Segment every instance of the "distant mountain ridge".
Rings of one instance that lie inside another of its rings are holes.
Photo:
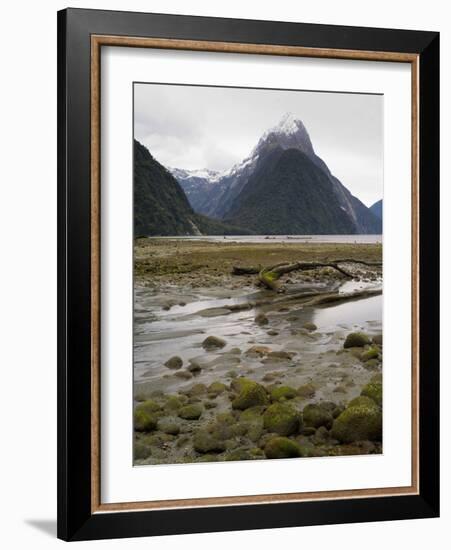
[[[381,220],[358,199],[332,174],[324,161],[316,155],[308,131],[301,121],[288,112],[276,126],[267,130],[261,137],[249,156],[226,172],[213,172],[212,175],[204,171],[189,172],[173,168],[171,171],[182,187],[195,211],[225,221],[241,219],[244,226],[258,233],[265,233],[266,224],[257,227],[250,219],[260,219],[257,212],[262,206],[257,190],[256,175],[259,167],[276,150],[295,150],[302,153],[321,171],[328,182],[328,193],[326,197],[322,191],[320,195],[325,204],[320,205],[319,199],[314,201],[318,210],[318,219],[322,219],[319,213],[329,202],[338,204],[349,220],[345,225],[349,234],[379,234],[382,230]],[[292,212],[296,222],[290,225],[290,220],[281,224],[288,229],[282,232],[294,234],[299,226],[298,214],[288,205],[281,204],[278,199],[278,211],[273,211],[271,215],[283,217],[287,211]],[[341,222],[334,224],[327,223],[328,230],[317,225],[317,232],[324,234],[331,229],[335,229],[332,233],[340,232]],[[254,206],[241,204],[249,195],[248,183],[252,181]],[[277,181],[268,182],[265,176],[265,186],[271,185],[280,192],[282,188]],[[295,199],[303,212],[302,196]],[[240,214],[241,205],[248,216]],[[290,178],[291,185],[295,185],[294,178]],[[313,169],[309,165],[309,172],[313,175]],[[309,186],[309,193],[316,193]],[[291,192],[283,195],[291,198]],[[304,159],[303,164],[308,165]],[[276,178],[277,171],[273,173]],[[301,186],[306,185],[305,180]]]
[[[369,209],[380,219],[382,220],[383,216],[383,200],[381,199],[373,204]]]
[[[231,235],[244,234],[250,232],[242,228],[236,228],[194,212],[184,192],[177,181],[164,166],[154,159],[148,150],[138,141],[134,139],[134,236],[172,236],[195,235]]]

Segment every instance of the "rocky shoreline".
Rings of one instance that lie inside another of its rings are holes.
[[[327,269],[290,274],[286,299],[256,287],[255,276],[235,277],[231,275],[233,265],[309,259],[319,261],[341,257],[380,261],[381,245],[288,244],[284,243],[256,245],[141,239],[135,245],[135,356],[134,465],[370,454],[382,452],[382,354],[381,313],[377,296],[348,302],[341,309],[339,305],[309,306],[302,295],[313,290],[343,292],[350,289],[376,289],[381,285],[380,274],[371,269],[357,268],[352,282],[345,281],[341,275]],[[359,306],[363,311],[360,319],[355,316]]]

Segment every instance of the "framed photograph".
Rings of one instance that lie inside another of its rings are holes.
[[[439,34],[431,32],[89,10],[68,9],[58,13],[58,182],[59,204],[58,537],[77,540],[431,517],[439,515],[438,209],[439,189]]]

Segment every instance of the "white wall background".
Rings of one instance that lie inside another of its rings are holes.
[[[0,111],[0,230],[2,263],[0,273],[0,361],[2,376],[0,387],[0,518],[2,547],[12,549],[29,547],[50,549],[62,544],[56,537],[56,11],[67,6],[64,1],[51,0],[41,3],[25,1],[3,5],[2,11]],[[83,547],[143,548],[151,543],[154,549],[201,549],[256,546],[261,550],[277,547],[371,549],[401,545],[412,550],[433,546],[439,549],[450,535],[451,507],[450,475],[451,443],[450,433],[451,401],[448,395],[451,380],[447,353],[442,371],[442,519],[212,534],[83,543]],[[326,0],[304,3],[287,0],[230,0],[223,2],[200,0],[106,1],[72,0],[70,6],[305,22],[434,30],[442,32],[442,99],[451,97],[451,22],[446,3],[441,0],[412,0],[408,3],[379,0],[377,5],[356,0]],[[450,278],[450,185],[449,151],[451,142],[449,101],[442,101],[442,281]],[[442,287],[442,341],[450,335],[450,290]]]

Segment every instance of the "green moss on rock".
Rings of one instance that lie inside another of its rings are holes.
[[[235,381],[238,383],[237,387],[239,392],[237,397],[232,402],[232,409],[244,410],[256,406],[269,404],[269,399],[264,387],[256,382],[245,378],[241,378]]]
[[[226,443],[205,430],[199,430],[195,435],[193,441],[193,446],[196,452],[203,453],[218,453],[222,452],[226,450]]]
[[[309,404],[304,407],[303,412],[303,418],[304,426],[308,427],[317,428],[324,426],[328,429],[332,428],[333,421],[333,417],[331,413],[327,409],[318,404]]]
[[[377,441],[381,440],[382,434],[382,413],[380,409],[374,406],[359,405],[345,409],[334,422],[331,432],[332,437],[343,443],[350,443],[363,440],[372,440]]]
[[[377,406],[374,400],[366,396],[362,395],[353,399],[348,403],[347,407],[359,406],[361,405],[368,406]]]
[[[366,362],[373,359],[378,359],[379,355],[379,350],[376,346],[372,346],[361,354],[360,358],[362,362]]]
[[[155,401],[150,399],[147,399],[139,404],[138,406],[137,404],[136,410],[137,410],[150,414],[157,412],[161,410],[161,406]]]
[[[277,401],[294,399],[297,395],[297,391],[293,388],[289,386],[278,386],[273,389],[270,393],[271,399],[273,402],[277,402]]]
[[[134,412],[134,429],[137,431],[151,431],[156,429],[157,425],[157,418],[152,414],[147,413],[145,410],[140,409],[137,407]]]
[[[199,419],[202,414],[203,410],[202,406],[197,404],[189,404],[191,405],[186,405],[182,407],[179,411],[178,415],[182,418],[188,420],[195,420]]]
[[[361,396],[366,396],[372,399],[376,403],[380,406],[382,405],[382,383],[375,382],[371,382],[364,386],[361,392]]]
[[[226,385],[220,382],[217,381],[210,384],[207,389],[208,393],[214,396],[217,396],[221,394],[225,391],[226,391],[227,387]]]
[[[264,449],[265,454],[268,459],[293,458],[302,457],[302,452],[300,446],[298,443],[286,437],[274,437],[267,442]]]
[[[133,450],[134,460],[140,460],[148,458],[151,454],[151,448],[147,445],[140,441],[135,441],[134,444]]]
[[[344,343],[344,348],[360,347],[364,347],[366,345],[370,344],[371,342],[369,338],[366,334],[359,332],[355,332],[347,335],[346,339]]]
[[[264,428],[271,432],[286,436],[296,433],[303,428],[301,417],[298,411],[288,403],[274,403],[268,407],[263,415],[264,424]]]

